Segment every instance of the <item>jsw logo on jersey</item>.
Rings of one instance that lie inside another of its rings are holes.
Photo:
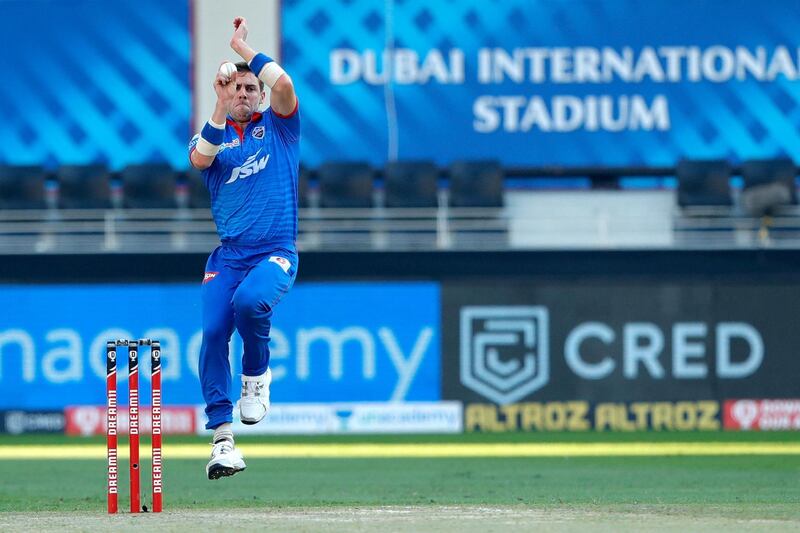
[[[247,158],[245,162],[240,166],[233,169],[229,180],[224,183],[228,184],[232,183],[238,179],[244,179],[259,172],[265,168],[269,160],[270,154],[268,154],[260,159],[256,159],[261,151],[260,149],[257,153]]]

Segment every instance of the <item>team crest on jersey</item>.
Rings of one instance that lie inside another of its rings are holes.
[[[252,134],[253,138],[258,139],[262,139],[264,138],[265,130],[264,126],[258,126],[253,129]]]

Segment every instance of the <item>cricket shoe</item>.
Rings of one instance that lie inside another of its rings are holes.
[[[232,441],[225,439],[213,444],[210,460],[206,468],[208,479],[213,480],[223,477],[232,476],[238,472],[245,470],[246,466],[241,453],[235,447]]]
[[[270,395],[269,389],[271,381],[271,370],[268,368],[265,373],[259,376],[248,376],[242,375],[242,381],[241,398],[239,404],[241,422],[248,425],[256,424],[264,418],[267,413],[270,403],[269,399]]]

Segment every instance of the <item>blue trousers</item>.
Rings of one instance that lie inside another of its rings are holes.
[[[293,285],[296,276],[298,260],[295,252],[281,248],[250,248],[223,245],[214,250],[208,259],[202,289],[202,342],[199,359],[199,376],[206,405],[207,429],[213,429],[226,422],[231,422],[233,405],[230,394],[232,376],[229,354],[229,342],[235,327],[243,341],[242,371],[245,376],[262,375],[268,367],[271,320],[274,308]]]

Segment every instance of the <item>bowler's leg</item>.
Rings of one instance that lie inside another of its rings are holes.
[[[231,370],[229,355],[229,343],[234,327],[234,313],[232,298],[238,284],[241,273],[237,271],[226,269],[217,258],[218,251],[215,251],[209,259],[202,288],[202,342],[199,359],[199,376],[206,405],[205,411],[208,418],[206,429],[213,429],[223,423],[232,421],[232,402],[230,398]]]
[[[247,376],[260,376],[266,372],[269,362],[269,336],[273,309],[293,285],[296,273],[297,259],[276,261],[266,258],[250,270],[233,295],[236,328],[243,340],[242,375]]]

